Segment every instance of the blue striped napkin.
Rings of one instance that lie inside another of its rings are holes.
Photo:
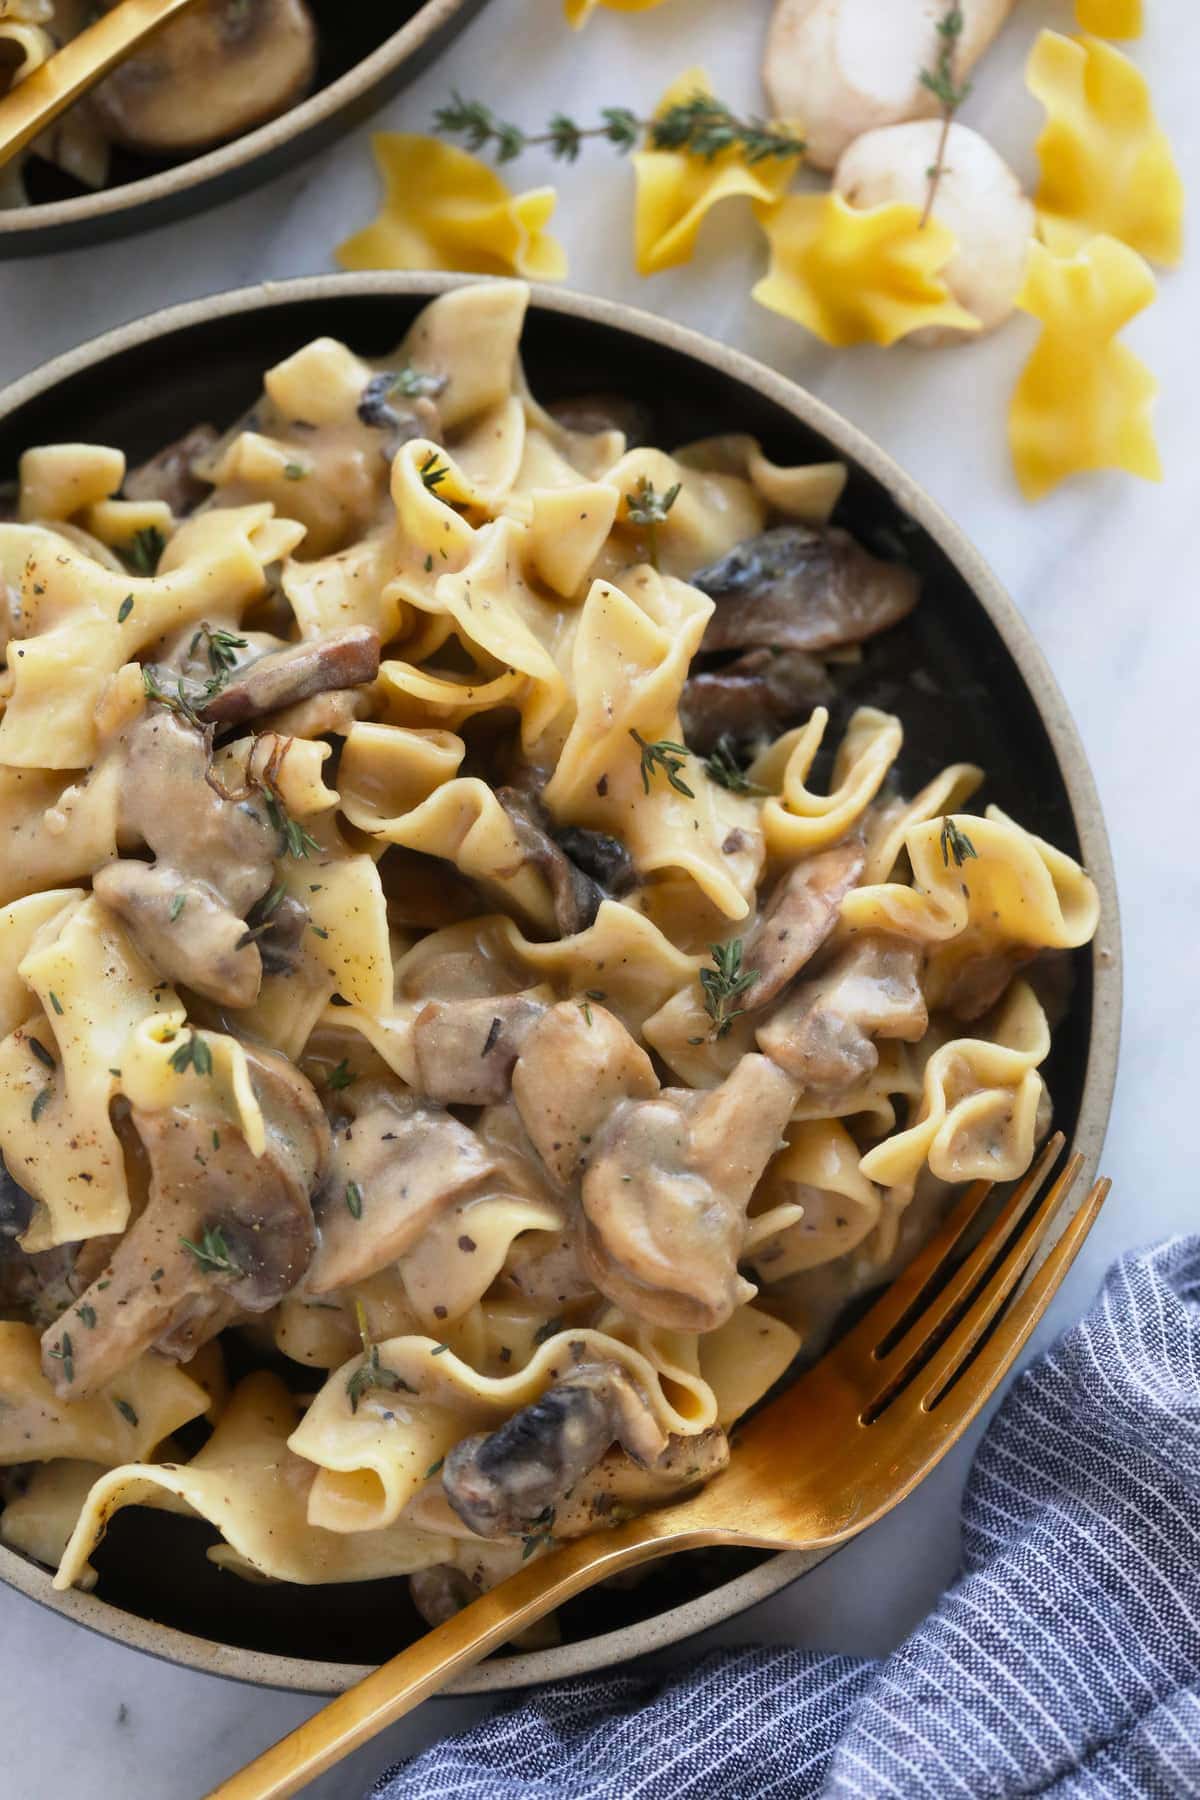
[[[834,1796],[839,1800],[923,1800],[1138,1796],[1167,1800],[1200,1795],[1200,1238],[1178,1238],[1115,1265],[1091,1314],[1017,1380],[981,1444],[963,1496],[964,1573],[930,1618],[882,1663],[772,1649],[721,1652],[676,1675],[618,1674],[552,1686],[382,1776],[374,1800],[755,1800]]]

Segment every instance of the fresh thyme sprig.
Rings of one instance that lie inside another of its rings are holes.
[[[373,1389],[411,1393],[416,1391],[393,1370],[381,1364],[378,1346],[371,1342],[365,1311],[361,1301],[356,1301],[355,1308],[365,1359],[346,1381],[346,1392],[349,1399],[352,1413],[356,1413],[360,1402],[366,1393]]]
[[[128,568],[134,573],[150,578],[156,574],[161,556],[166,546],[166,537],[156,526],[147,526],[136,531],[130,541],[120,553]]]
[[[286,853],[296,858],[306,858],[314,851],[319,852],[321,847],[318,841],[296,821],[292,819],[281,796],[275,788],[270,786],[265,789],[265,805],[269,821],[274,829],[281,835]]]
[[[928,183],[927,197],[918,228],[923,230],[931,215],[938,185],[944,172],[946,151],[950,127],[958,110],[971,92],[971,82],[956,83],[954,72],[954,63],[959,41],[964,28],[964,16],[959,0],[951,0],[936,27],[939,43],[934,68],[920,70],[920,82],[938,101],[942,110],[942,126],[934,162],[927,171]]]
[[[948,868],[952,856],[956,866],[961,867],[966,860],[977,858],[978,853],[970,837],[958,827],[952,818],[945,816],[940,833],[940,845],[944,866]]]
[[[191,1066],[198,1075],[211,1075],[213,1070],[212,1052],[206,1041],[193,1030],[172,1054],[169,1059],[170,1066],[178,1073],[183,1074]]]
[[[678,771],[683,768],[690,753],[686,746],[666,740],[647,742],[636,729],[630,729],[630,735],[638,746],[641,753],[640,771],[645,795],[649,796],[651,776],[659,768],[666,774],[670,786],[687,797],[694,798],[694,792],[680,777]]]
[[[190,1253],[205,1272],[221,1273],[239,1276],[246,1273],[232,1255],[220,1226],[211,1226],[204,1229],[199,1244],[181,1235],[178,1242]]]
[[[623,107],[602,107],[599,124],[584,126],[562,113],[555,113],[542,132],[531,132],[511,121],[501,119],[482,101],[466,100],[455,90],[450,103],[438,109],[433,124],[442,135],[462,137],[473,153],[489,147],[497,163],[510,162],[532,146],[545,146],[556,160],[575,162],[585,141],[599,138],[626,155],[636,148],[643,133],[651,149],[676,151],[710,161],[727,150],[738,148],[749,163],[802,155],[806,147],[804,140],[769,122],[755,117],[742,118],[714,96],[698,91],[648,120]]]
[[[733,1021],[745,1009],[734,1006],[733,1002],[753,984],[757,978],[754,972],[742,969],[743,943],[739,937],[724,944],[714,944],[710,946],[714,967],[700,970],[700,980],[704,995],[705,1010],[713,1023],[712,1038],[719,1039],[728,1031]]]
[[[148,699],[175,713],[202,733],[206,728],[198,713],[196,703],[187,693],[182,678],[177,681],[175,694],[169,693],[159,682],[153,668],[143,663],[141,671],[144,692]]]
[[[222,684],[237,664],[237,650],[248,647],[248,640],[222,628],[212,628],[207,621],[202,621],[191,641],[188,655],[194,656],[201,642],[205,640],[208,663],[214,677],[219,678]]]
[[[745,795],[759,795],[768,791],[749,779],[738,761],[733,740],[725,733],[717,741],[703,765],[710,780],[734,793]]]
[[[651,480],[641,475],[635,491],[625,495],[628,518],[632,522],[646,529],[650,564],[657,570],[659,564],[658,525],[665,522],[681,490],[681,482],[676,482],[660,495]]]

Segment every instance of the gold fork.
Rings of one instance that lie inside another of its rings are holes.
[[[939,1232],[868,1314],[813,1367],[739,1430],[730,1467],[694,1496],[647,1512],[615,1528],[570,1541],[520,1570],[341,1695],[212,1792],[207,1800],[284,1800],[491,1651],[580,1591],[637,1564],[676,1551],[720,1545],[787,1551],[828,1549],[856,1535],[904,1499],[961,1436],[1007,1372],[1056,1292],[1094,1222],[1111,1184],[1099,1179],[1049,1249],[1038,1259],[1084,1165],[1075,1154],[1043,1198],[1044,1185],[1065,1144],[1056,1133],[972,1249],[962,1249],[993,1188],[985,1181],[968,1188]]]
[[[195,4],[197,0],[123,0],[111,11],[100,16],[0,100],[0,168],[20,152],[99,79],[169,21]]]

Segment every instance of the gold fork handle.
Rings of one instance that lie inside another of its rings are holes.
[[[98,19],[0,99],[0,167],[4,166],[111,68],[174,17],[196,4],[196,0],[122,0],[121,4]]]
[[[209,1794],[206,1800],[284,1800],[444,1685],[458,1671],[468,1667],[569,1598],[608,1576],[664,1554],[704,1546],[728,1534],[701,1530],[664,1534],[662,1523],[649,1514],[617,1528],[570,1541],[546,1557],[525,1566],[330,1703]]]

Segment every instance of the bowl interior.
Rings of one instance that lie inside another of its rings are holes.
[[[308,0],[316,21],[319,41],[318,66],[311,93],[318,93],[359,64],[420,11],[424,0],[391,0],[390,4],[346,5],[336,0]],[[36,156],[27,163],[24,176],[28,200],[34,206],[89,196],[92,190],[66,172]],[[180,158],[159,158],[115,147],[105,191],[147,178],[178,165]]]
[[[928,531],[909,517],[883,481],[854,466],[837,518],[879,553],[905,559],[922,574],[923,602],[903,625],[867,646],[861,665],[843,670],[837,714],[867,702],[899,712],[907,729],[899,775],[912,792],[949,761],[975,760],[989,772],[980,801],[992,801],[1074,856],[1081,850],[1064,776],[1037,705],[999,631],[966,580]],[[20,451],[33,444],[63,440],[115,443],[135,462],[200,420],[229,423],[258,395],[263,370],[319,333],[343,338],[362,354],[380,356],[395,346],[423,298],[409,294],[331,290],[186,323],[79,369],[0,419],[0,481],[14,476]],[[402,1581],[307,1589],[247,1585],[208,1564],[203,1552],[216,1535],[203,1525],[134,1508],[117,1516],[96,1558],[99,1598],[117,1608],[218,1643],[291,1657],[360,1665],[393,1653],[421,1629]],[[751,431],[778,462],[822,460],[838,453],[828,439],[734,374],[616,324],[534,307],[522,344],[532,387],[542,400],[614,388],[648,401],[656,416],[656,441],[670,447],[718,431]],[[719,1586],[762,1559],[753,1552],[702,1552],[673,1558],[631,1591],[592,1591],[563,1610],[563,1638],[576,1642],[662,1613]],[[1079,1120],[1091,1036],[1094,969],[1090,950],[1078,954],[1072,1007],[1056,1034],[1047,1070],[1057,1123],[1071,1137]],[[836,745],[840,720],[835,715],[828,738]]]

